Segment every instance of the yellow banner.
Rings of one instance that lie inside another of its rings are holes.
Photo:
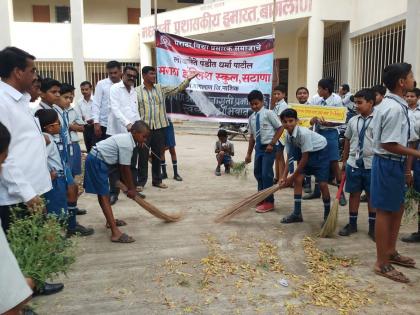
[[[289,104],[289,107],[294,109],[297,111],[299,120],[301,125],[306,126],[310,126],[309,121],[314,117],[324,118],[327,122],[341,123],[345,124],[346,120],[347,108],[345,107],[321,106],[315,105]]]

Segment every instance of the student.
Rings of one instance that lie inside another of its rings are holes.
[[[369,200],[371,176],[371,167],[373,156],[372,148],[373,146],[373,135],[372,122],[374,115],[373,107],[375,102],[375,95],[372,89],[362,89],[356,93],[354,97],[356,109],[359,114],[350,119],[345,134],[345,139],[342,165],[342,169],[346,174],[346,179],[345,188],[347,193],[350,193],[349,204],[349,223],[339,231],[339,235],[346,236],[357,232],[357,219],[361,193],[365,190],[368,200],[368,217],[369,229],[368,234],[372,240],[375,240],[375,222],[376,214]]]
[[[420,104],[418,103],[420,99],[420,89],[415,88],[407,91],[405,95],[405,100],[407,101],[409,108],[412,113],[414,118],[413,123],[415,127],[415,131],[420,134]],[[412,164],[413,174],[414,179],[413,184],[415,190],[420,193],[420,159],[415,159]],[[418,206],[418,228],[417,232],[411,233],[410,235],[406,236],[401,239],[404,242],[412,243],[416,243],[420,242],[420,203]],[[418,150],[418,143],[417,148]],[[411,159],[408,160],[411,161]]]
[[[296,99],[298,100],[299,104],[310,104],[308,103],[309,95],[309,90],[305,87],[299,87],[296,91]]]
[[[165,147],[161,156],[162,179],[166,179],[168,178],[166,170],[165,151],[169,150],[171,157],[172,164],[173,168],[174,176],[173,178],[177,181],[182,181],[182,177],[178,174],[177,157],[175,147],[176,146],[175,137],[175,133],[174,129],[173,124],[170,118],[168,118],[168,127],[165,128]]]
[[[133,180],[130,168],[134,146],[142,146],[146,141],[150,131],[148,125],[142,121],[135,121],[130,129],[130,133],[123,133],[112,136],[104,140],[99,142],[93,147],[86,160],[85,167],[84,187],[86,193],[96,194],[100,205],[106,219],[107,223],[111,230],[111,241],[121,243],[130,243],[136,241],[126,234],[121,232],[118,227],[127,224],[122,220],[114,219],[113,213],[110,202],[110,196],[108,180],[108,172],[110,167],[119,167],[122,181],[128,188],[127,196],[132,199],[137,195],[135,184]]]
[[[248,99],[250,106],[254,113],[250,116],[249,121],[250,136],[247,154],[245,159],[245,163],[249,163],[253,160],[251,156],[255,146],[254,175],[258,183],[258,191],[271,187],[273,184],[273,165],[275,158],[275,145],[281,136],[283,129],[277,115],[272,111],[265,108],[263,94],[257,90],[253,90],[248,95]],[[256,211],[259,213],[264,213],[274,209],[274,196],[272,195],[257,205]]]
[[[353,100],[353,95],[350,91],[350,88],[348,84],[341,84],[339,88],[339,95],[342,99],[342,105],[348,109],[346,119],[346,123],[354,116],[358,113],[356,112],[355,108],[355,104]]]
[[[285,99],[287,92],[286,87],[282,85],[278,85],[273,89],[273,93],[272,98],[275,105],[273,109],[274,113],[279,117],[280,117],[281,112],[288,108],[288,104],[286,103]],[[277,183],[280,177],[283,173],[285,166],[285,162],[283,153],[284,147],[284,140],[280,139],[276,145],[275,171],[274,183]],[[291,167],[293,173],[293,158],[292,156],[288,162],[289,170]]]
[[[375,93],[375,106],[379,105],[382,101],[385,96],[386,92],[386,87],[382,85],[376,85],[372,87],[372,88]]]
[[[407,90],[413,89],[414,79],[410,64],[404,63],[396,63],[386,67],[383,72],[383,81],[389,92],[382,101],[381,105],[377,108],[372,122],[374,133],[374,155],[371,174],[371,199],[372,207],[376,209],[376,224],[375,229],[376,237],[377,258],[374,268],[375,273],[395,281],[406,283],[410,280],[402,273],[395,269],[391,264],[396,264],[408,267],[415,267],[415,260],[401,255],[396,251],[396,242],[404,209],[405,183],[411,176],[411,172],[405,171],[407,154],[420,159],[420,152],[413,148],[409,148],[408,144],[413,134],[411,129],[412,125],[407,103],[403,98]]]
[[[217,135],[219,140],[215,143],[215,150],[217,162],[217,166],[215,172],[215,176],[221,176],[221,168],[220,170],[221,165],[224,165],[226,174],[230,174],[230,169],[233,163],[232,158],[234,155],[234,144],[228,140],[228,134],[226,130],[220,128]]]
[[[315,117],[311,119],[311,125],[319,126],[318,132],[326,138],[328,143],[327,147],[330,164],[331,175],[335,177],[337,186],[341,180],[341,176],[338,162],[340,158],[339,153],[339,144],[337,127],[339,124],[325,121],[322,117]],[[343,105],[341,98],[333,92],[334,88],[334,82],[332,78],[323,78],[318,83],[318,96],[313,97],[311,101],[311,105],[318,105],[334,107],[342,107]],[[311,199],[319,197],[319,190],[316,184],[313,196],[305,196],[304,199]],[[344,206],[346,203],[344,192],[340,198],[340,205]]]
[[[93,95],[92,94],[92,84],[88,81],[84,81],[80,84],[80,88],[82,96],[76,103],[75,109],[84,122],[84,128],[83,133],[84,141],[86,148],[87,152],[89,153],[94,143],[94,128],[92,114]]]
[[[298,126],[298,119],[296,110],[292,109],[287,109],[281,113],[281,120],[284,127],[287,132],[286,137],[286,143],[287,153],[292,148],[298,162],[297,167],[294,173],[287,177],[286,169],[279,184],[286,187],[294,185],[294,210],[290,215],[283,218],[280,222],[285,224],[299,222],[304,222],[301,211],[302,193],[302,188],[304,175],[314,175],[319,184],[322,195],[324,206],[324,222],[330,211],[330,196],[328,187],[329,167],[327,144],[326,138],[305,127]]]

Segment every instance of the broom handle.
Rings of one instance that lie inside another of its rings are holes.
[[[346,179],[346,175],[347,174],[343,173],[340,185],[336,195],[336,199],[340,199],[340,197],[343,191],[344,186]]]

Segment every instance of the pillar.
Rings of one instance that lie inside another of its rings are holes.
[[[323,53],[324,31],[324,23],[321,19],[316,16],[309,17],[308,26],[308,36],[307,59],[307,81],[306,85],[309,91],[310,95],[314,95],[317,90],[317,85],[318,81],[322,78],[323,70]]]
[[[0,3],[0,28],[1,32],[0,41],[0,50],[8,46],[11,46],[12,39],[11,36],[11,31],[13,19],[14,19],[13,14],[13,4],[12,0],[1,0]]]
[[[73,64],[74,84],[76,88],[76,100],[81,96],[79,87],[80,83],[86,80],[86,75],[84,59],[83,42],[83,35],[84,15],[83,0],[70,0],[71,22],[72,51],[73,60]]]
[[[419,86],[420,78],[420,37],[419,33],[420,25],[420,0],[407,0],[407,8],[406,27],[405,42],[404,57],[404,61],[412,64],[414,76]]]
[[[349,31],[349,22],[344,22],[343,25],[341,36],[341,45],[340,68],[340,72],[341,82],[337,82],[338,86],[339,84],[343,84],[345,83],[350,84],[351,77],[350,70],[351,72],[352,67],[350,67],[350,63],[351,63],[350,59],[351,53],[350,48],[351,50]],[[352,86],[350,85],[351,90]]]
[[[151,16],[151,1],[153,0],[140,0],[140,5],[141,17]]]
[[[147,66],[151,66],[153,61],[152,58],[152,50],[151,45],[144,43],[141,38],[141,33],[140,35],[140,59],[141,67]],[[151,7],[152,0],[140,0],[141,16],[141,18],[149,16],[151,16],[152,12],[152,5]]]

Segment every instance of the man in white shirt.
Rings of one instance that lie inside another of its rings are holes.
[[[108,74],[108,78],[102,80],[97,83],[95,90],[95,96],[92,108],[92,118],[94,122],[94,128],[96,142],[107,138],[107,129],[109,112],[110,102],[110,89],[112,85],[121,81],[121,64],[117,61],[109,61],[106,65],[107,72]]]
[[[92,93],[92,85],[89,81],[85,81],[80,84],[80,86],[82,97],[76,102],[75,109],[82,118],[85,123],[83,134],[84,138],[84,142],[86,147],[87,152],[90,152],[91,148],[94,143],[94,127],[92,115],[92,110],[94,99]]]
[[[122,81],[114,84],[110,89],[110,110],[108,120],[107,134],[110,136],[129,132],[133,123],[140,119],[138,108],[137,92],[134,88],[134,85],[138,76],[138,70],[132,66],[126,66],[123,72]],[[116,186],[116,181],[120,179],[120,174],[117,166],[110,171],[110,201],[112,206],[118,199],[119,190]],[[137,169],[138,159],[138,150],[135,146],[133,153],[131,168],[134,182],[137,186],[138,183],[138,173]]]

